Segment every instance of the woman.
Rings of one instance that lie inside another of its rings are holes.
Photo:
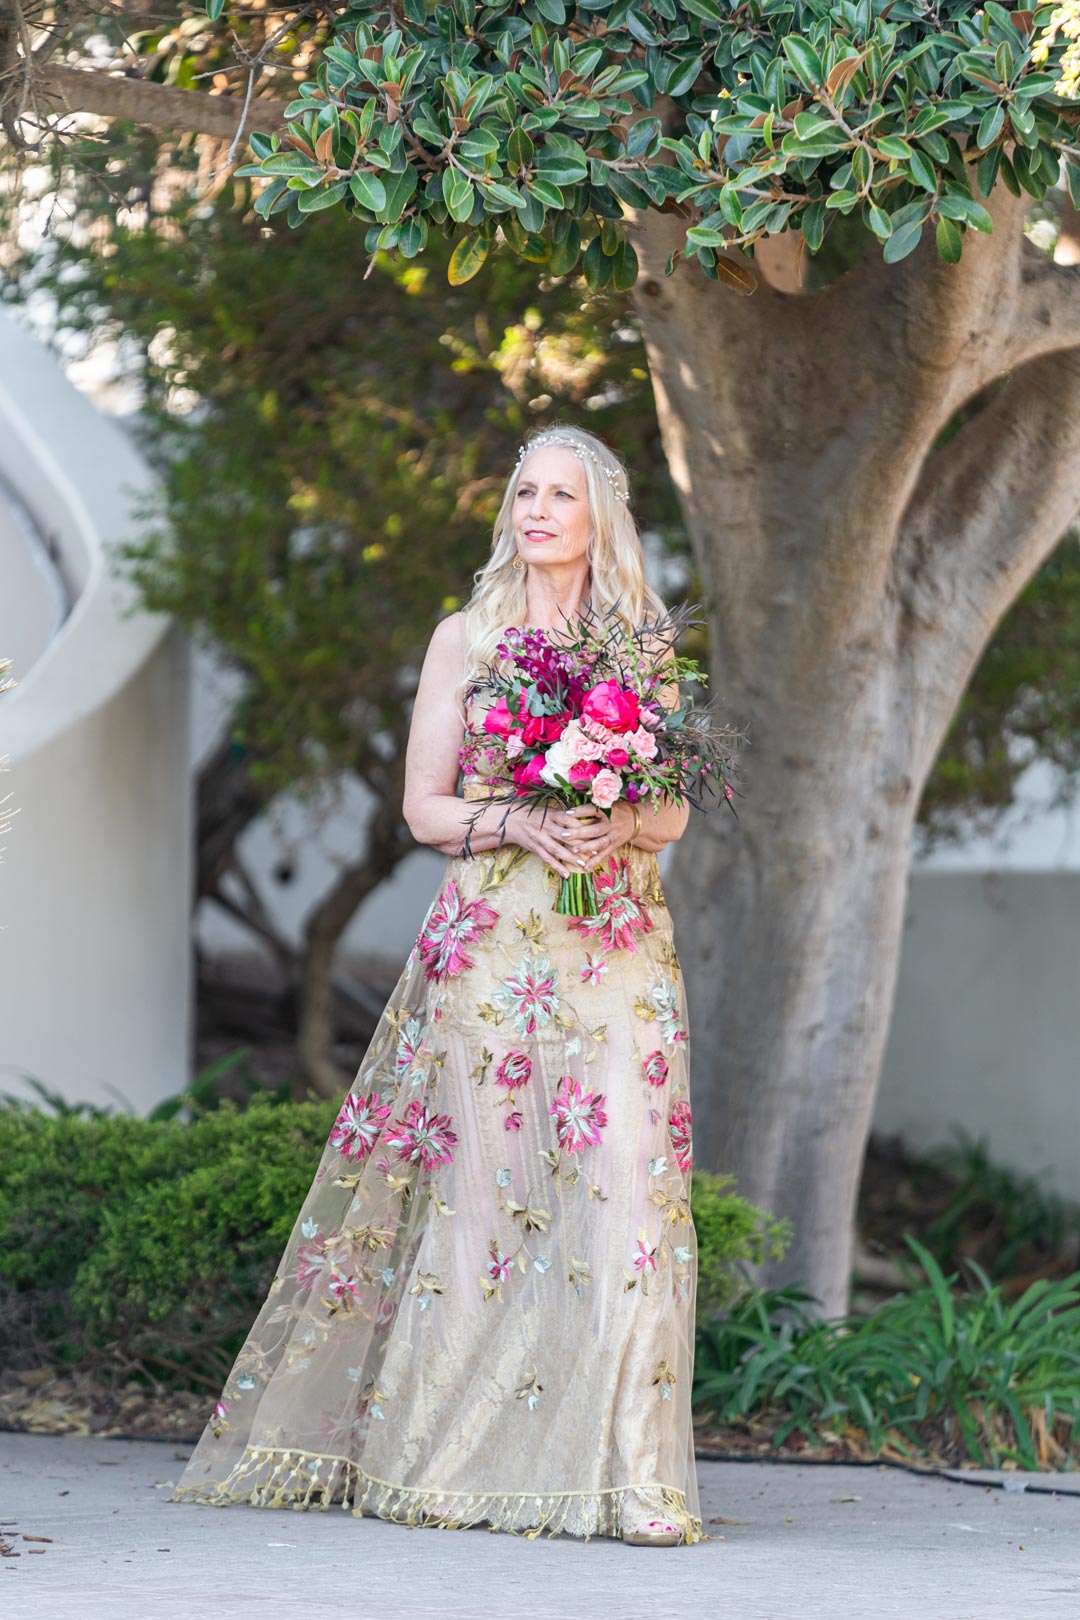
[[[463,796],[478,816],[465,859],[457,757],[467,734],[483,730],[483,708],[469,687],[512,623],[558,633],[587,602],[600,615],[615,605],[633,628],[665,610],[646,583],[624,465],[590,432],[566,427],[541,431],[524,445],[497,516],[494,548],[466,607],[436,625],[421,672],[408,744],[404,814],[416,838],[450,856],[443,881],[342,1108],[267,1298],[171,1500],[345,1509],[407,1523],[620,1537],[637,1545],[688,1545],[702,1540],[690,1415],[697,1249],[689,1205],[691,1147],[687,1039],[682,980],[654,852],[684,833],[689,807],[669,802],[643,817],[623,800],[594,820],[587,809],[511,807],[499,848],[505,804],[475,805],[490,794],[482,776],[466,777]],[[578,919],[552,910],[560,876],[589,867],[595,870],[599,915]]]

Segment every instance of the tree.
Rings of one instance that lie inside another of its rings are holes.
[[[550,274],[581,268],[589,288],[630,289],[645,335],[664,446],[680,497],[708,607],[713,687],[752,728],[739,833],[713,817],[679,846],[672,886],[694,1010],[699,1158],[734,1173],[750,1201],[795,1218],[796,1238],[772,1278],[805,1280],[831,1315],[845,1306],[854,1200],[893,995],[913,824],[934,756],[992,630],[1061,537],[1080,505],[1080,268],[1056,263],[1025,236],[1025,212],[1066,178],[1074,204],[1080,196],[1079,114],[1059,73],[1071,36],[1038,31],[1052,8],[1021,11],[963,0],[762,0],[728,9],[714,0],[533,0],[521,7],[359,1],[296,10],[310,26],[337,25],[285,112],[287,132],[251,136],[260,216],[293,224],[338,207],[362,227],[364,250],[418,257],[434,231],[453,240],[450,282],[476,277],[496,240]],[[242,9],[267,62],[265,16]]]

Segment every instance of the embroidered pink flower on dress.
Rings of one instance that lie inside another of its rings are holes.
[[[593,874],[597,908],[596,915],[589,917],[567,916],[569,928],[578,930],[589,942],[608,950],[621,947],[635,952],[634,933],[648,933],[654,925],[640,897],[630,889],[629,863],[625,860],[612,855],[606,869],[598,869]]]
[[[464,901],[454,880],[449,879],[433,905],[426,924],[416,943],[429,981],[440,981],[474,967],[474,962],[464,949],[465,944],[475,941],[483,931],[491,928],[498,919],[498,913],[483,899],[478,898],[470,902]]]
[[[512,1262],[496,1247],[491,1247],[489,1251],[490,1260],[488,1267],[488,1273],[494,1282],[507,1281],[510,1275]]]
[[[582,1151],[586,1146],[598,1144],[601,1139],[601,1129],[607,1122],[604,1094],[588,1092],[568,1074],[561,1077],[553,1103],[546,1110],[556,1117],[557,1135],[560,1146],[567,1152],[574,1153]]]
[[[602,977],[608,970],[609,965],[600,955],[594,956],[590,953],[586,953],[585,961],[580,971],[580,975],[583,982],[590,982],[597,985],[601,983]]]
[[[674,1152],[680,1169],[684,1172],[690,1170],[692,1162],[692,1116],[689,1102],[680,1099],[673,1106],[669,1120],[669,1131]]]
[[[511,1090],[522,1087],[530,1081],[532,1070],[532,1062],[528,1054],[518,1051],[510,1051],[504,1058],[496,1072],[495,1083]]]
[[[541,956],[531,960],[527,956],[522,958],[516,970],[499,982],[492,1001],[513,1015],[515,1029],[522,1035],[532,1035],[537,1028],[550,1022],[560,1005],[556,989],[558,974],[547,957]]]
[[[384,1103],[374,1089],[369,1095],[349,1094],[345,1099],[329,1137],[330,1144],[338,1148],[344,1158],[361,1161],[370,1153],[385,1122],[392,1112],[392,1103]]]
[[[652,1086],[659,1087],[666,1082],[669,1072],[668,1062],[661,1051],[657,1050],[647,1055],[643,1060],[643,1065],[646,1078]]]
[[[328,1240],[338,1234],[336,1227],[331,1233],[317,1235],[313,1240],[298,1247],[295,1256],[296,1265],[292,1275],[301,1288],[309,1291],[326,1264],[325,1253]]]
[[[358,1296],[359,1291],[358,1279],[353,1275],[343,1276],[336,1273],[331,1276],[328,1286],[328,1293],[335,1299],[340,1301]]]
[[[657,1267],[658,1246],[650,1246],[641,1239],[637,1239],[637,1251],[633,1261],[635,1268],[642,1273],[648,1270],[655,1272]]]
[[[439,1163],[453,1163],[452,1147],[457,1143],[456,1133],[451,1129],[452,1121],[449,1115],[431,1113],[416,1099],[406,1106],[404,1119],[393,1121],[391,1128],[386,1131],[385,1139],[388,1144],[397,1148],[400,1159],[413,1163],[420,1163],[425,1170]]]

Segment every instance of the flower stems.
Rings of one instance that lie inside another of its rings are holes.
[[[583,917],[589,917],[597,915],[598,908],[593,875],[590,870],[571,873],[562,878],[556,900],[554,910],[559,914]]]

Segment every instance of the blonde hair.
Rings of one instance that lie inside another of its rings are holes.
[[[554,423],[527,436],[520,459],[510,475],[494,525],[490,559],[474,575],[473,590],[463,609],[466,650],[464,676],[455,693],[464,722],[463,695],[466,685],[488,664],[496,664],[495,650],[507,625],[523,625],[527,607],[525,587],[526,570],[513,567],[517,549],[511,513],[524,459],[532,449],[543,447],[552,434],[581,446],[593,533],[588,554],[590,569],[588,599],[594,612],[602,616],[617,606],[618,617],[632,630],[654,617],[664,617],[666,606],[646,580],[642,543],[628,500],[616,495],[613,483],[629,489],[629,475],[623,462],[606,443],[589,431],[569,424]]]

